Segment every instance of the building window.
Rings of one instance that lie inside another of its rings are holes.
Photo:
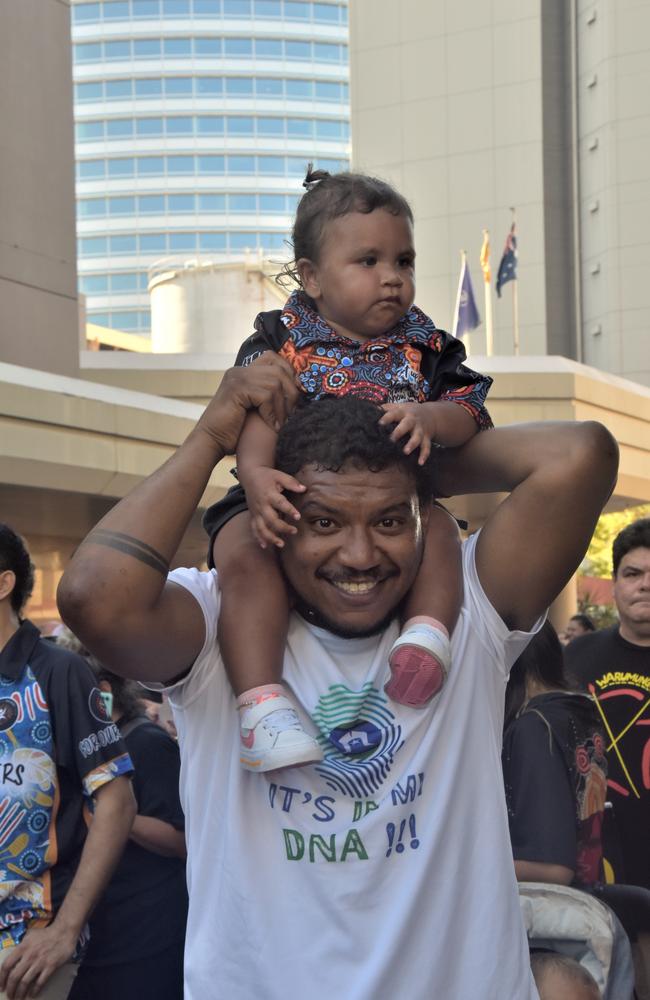
[[[237,18],[246,17],[246,18],[250,17],[252,12],[250,0],[223,0],[223,12],[225,17],[232,17]]]
[[[105,294],[108,290],[108,275],[88,275],[79,277],[79,289],[83,294],[90,295],[98,295]]]
[[[213,252],[225,251],[226,247],[226,235],[223,233],[198,233],[199,243],[199,249],[202,251]]]
[[[205,155],[197,157],[198,171],[201,174],[224,174],[224,164],[225,158],[222,156],[217,156]]]
[[[75,125],[75,139],[79,142],[90,141],[103,139],[104,133],[104,122],[82,122]]]
[[[169,248],[171,252],[192,252],[196,250],[197,246],[197,233],[172,233],[169,234]]]
[[[190,135],[193,131],[193,119],[188,115],[183,117],[172,117],[166,119],[166,131],[168,136]]]
[[[251,57],[253,50],[252,40],[249,38],[224,38],[224,53],[226,57]]]
[[[106,123],[106,132],[107,138],[126,138],[133,136],[134,127],[134,123],[132,119],[109,119]]]
[[[165,234],[141,234],[139,237],[139,248],[141,253],[166,253],[166,238]]]
[[[128,0],[111,0],[111,2],[105,2],[103,5],[103,10],[104,20],[109,19],[114,20],[118,19],[128,20],[129,16],[129,5]]]
[[[105,237],[96,237],[92,238],[83,238],[79,240],[79,257],[94,256],[105,256],[107,252],[108,242]]]
[[[163,133],[163,118],[141,118],[136,120],[136,134],[139,136],[161,136]]]
[[[165,211],[165,200],[163,195],[143,195],[138,197],[138,212],[142,214],[163,214]]]
[[[249,232],[247,233],[229,233],[229,245],[231,251],[244,251],[248,249],[253,250],[257,248],[257,232]]]
[[[136,253],[136,237],[133,235],[125,235],[116,235],[110,236],[109,241],[110,252],[114,254]]]
[[[177,17],[188,18],[190,15],[190,5],[189,0],[162,0],[162,12],[164,17]]]
[[[172,38],[170,39],[164,39],[163,45],[164,55],[167,58],[172,58],[191,57],[192,51],[192,46],[191,39],[187,38]]]
[[[226,94],[233,96],[245,96],[252,95],[253,91],[253,79],[242,77],[234,77],[232,78],[226,78]]]
[[[161,43],[160,39],[136,39],[134,42],[134,58],[139,59],[156,58],[160,57],[161,51]]]
[[[164,174],[164,158],[159,156],[157,157],[140,157],[138,160],[138,176],[145,176],[160,175]]]
[[[75,100],[80,102],[85,101],[101,100],[103,91],[102,84],[100,83],[80,83],[75,85]]]
[[[286,199],[284,195],[266,194],[260,194],[259,199],[259,208],[262,213],[284,214],[286,210]]]
[[[223,80],[218,77],[197,77],[197,92],[199,96],[206,96],[221,95],[223,91]]]
[[[80,218],[103,216],[106,214],[106,199],[102,198],[95,199],[82,199],[77,202],[77,211]]]
[[[162,93],[162,83],[161,79],[145,78],[143,79],[135,79],[135,93],[136,97],[159,97]]]
[[[217,57],[221,56],[222,48],[222,43],[220,38],[196,38],[194,41],[194,54],[198,57]]]
[[[108,174],[109,178],[122,177],[132,177],[135,172],[135,162],[133,158],[108,159]]]
[[[239,136],[243,135],[250,136],[254,135],[254,125],[253,118],[249,117],[230,117],[226,119],[228,135]]]
[[[198,204],[199,212],[216,213],[223,213],[225,210],[225,195],[205,194],[200,194],[198,197]]]
[[[75,62],[97,61],[101,61],[102,57],[102,48],[100,43],[82,43],[74,45],[74,58]]]
[[[108,200],[109,214],[112,215],[135,215],[135,197],[126,197],[113,197]]]
[[[158,18],[160,15],[160,7],[159,0],[132,0],[132,13],[134,18]]]
[[[81,3],[73,6],[72,10],[75,23],[88,22],[96,22],[101,20],[101,5],[98,3]]]
[[[237,212],[256,213],[256,196],[253,194],[244,194],[238,195],[230,194],[228,203],[230,212]]]
[[[171,213],[194,213],[195,209],[195,197],[191,194],[168,194],[168,211]]]
[[[190,96],[192,93],[192,77],[171,77],[164,80],[165,88],[165,95],[169,97],[180,96]]]
[[[78,176],[80,180],[90,180],[103,178],[105,175],[105,162],[102,160],[89,160],[78,162]]]
[[[139,276],[137,272],[128,272],[124,273],[115,273],[110,276],[110,284],[111,292],[126,293],[139,291]]]
[[[220,116],[199,116],[196,120],[197,133],[201,135],[222,135],[224,131],[224,118]]]
[[[257,58],[263,58],[282,59],[283,55],[283,46],[281,40],[269,39],[255,39],[255,54]]]

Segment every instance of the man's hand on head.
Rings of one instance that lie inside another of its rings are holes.
[[[215,395],[208,405],[198,424],[198,429],[207,433],[224,454],[233,454],[247,414],[251,410],[256,410],[267,425],[277,432],[293,409],[299,394],[292,370],[286,361],[272,352],[265,352],[251,366],[227,369]]]

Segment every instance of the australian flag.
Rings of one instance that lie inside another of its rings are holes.
[[[464,334],[478,327],[481,322],[481,318],[476,305],[470,274],[466,259],[463,261],[458,293],[458,313],[455,334],[456,338],[462,338]]]
[[[507,237],[503,254],[499,266],[496,285],[497,296],[501,298],[501,289],[503,285],[510,281],[517,279],[517,241],[515,233],[515,223],[513,222]]]

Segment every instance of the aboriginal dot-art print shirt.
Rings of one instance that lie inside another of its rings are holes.
[[[337,334],[317,312],[304,292],[295,291],[282,309],[258,314],[255,323],[255,333],[244,342],[237,356],[236,365],[247,366],[265,351],[271,350],[285,358],[293,369],[302,390],[311,401],[327,395],[356,395],[376,403],[447,401],[457,403],[471,414],[480,429],[493,427],[484,402],[492,382],[490,377],[476,372],[465,365],[466,353],[461,341],[436,328],[432,320],[415,305],[392,329],[380,336],[361,342]]]
[[[117,727],[110,721],[90,667],[81,657],[40,638],[37,627],[25,620],[0,652],[0,948],[19,943],[28,927],[46,925],[57,911],[75,874],[88,827],[84,813],[97,789],[120,775],[131,773],[133,768]]]

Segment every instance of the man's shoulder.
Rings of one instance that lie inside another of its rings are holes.
[[[30,658],[29,664],[37,679],[40,680],[44,677],[49,681],[56,683],[64,683],[68,681],[71,675],[83,673],[87,676],[91,674],[89,665],[82,656],[51,641],[41,638],[36,644]]]

